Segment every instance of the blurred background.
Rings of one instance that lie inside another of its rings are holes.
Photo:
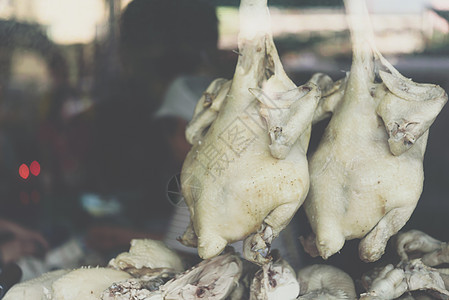
[[[145,95],[139,92],[149,79],[144,69],[130,82],[122,54],[125,42],[120,31],[123,12],[131,0],[0,0],[0,216],[41,232],[54,249],[76,236],[80,254],[89,245],[90,226],[112,225],[134,230],[111,248],[93,245],[106,258],[126,245],[130,237],[146,237],[163,238],[174,207],[166,197],[167,181],[180,170],[164,146],[166,130],[165,123],[153,122],[153,115],[160,107],[167,82],[155,83],[152,88],[161,92],[152,94],[157,99],[144,105]],[[372,17],[378,48],[404,75],[418,82],[436,83],[449,92],[449,0],[366,0]],[[340,0],[274,0],[270,2],[274,38],[286,70],[298,86],[303,83],[315,72],[326,72],[336,81],[350,69],[351,47],[342,4]],[[415,212],[406,227],[419,229],[445,241],[449,241],[449,107],[445,107],[431,128],[424,164],[426,178],[422,197]],[[238,8],[238,0],[209,0],[209,4],[215,5],[218,22],[218,50],[214,60],[208,63],[214,67],[211,76],[231,78],[237,60]],[[315,126],[310,149],[312,153],[326,125],[325,121]],[[164,69],[172,67],[167,64],[157,67],[159,73],[150,75],[160,80],[165,76]],[[199,17],[193,12],[182,20],[186,25]],[[299,224],[294,233],[299,236],[308,224]],[[121,238],[101,232],[108,241]],[[350,264],[346,260],[335,263],[343,266]]]

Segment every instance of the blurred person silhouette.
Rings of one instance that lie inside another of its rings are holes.
[[[4,218],[0,218],[0,300],[9,288],[21,280],[23,273],[21,267],[16,263],[23,258],[32,256],[42,258],[48,249],[49,245],[45,238],[38,232],[24,227],[15,222],[8,220]]]
[[[15,222],[0,217],[0,266],[15,262],[21,258],[27,256],[38,256],[42,257],[48,249],[49,245],[48,243],[41,233],[24,227]]]
[[[100,103],[95,110],[94,140],[95,144],[89,164],[94,175],[91,181],[98,192],[115,193],[123,201],[125,214],[132,220],[91,227],[88,234],[89,245],[96,249],[105,251],[121,247],[127,249],[132,238],[163,238],[173,207],[166,198],[166,188],[168,179],[174,174],[179,171],[185,156],[190,147],[184,136],[185,126],[193,114],[195,104],[214,77],[217,64],[218,22],[214,7],[209,1],[199,0],[135,0],[129,3],[122,15],[120,31],[120,57],[122,61],[123,71],[121,81],[111,90],[106,91],[109,99]],[[173,92],[181,101],[172,107],[160,104],[173,98]]]
[[[52,55],[48,60],[49,69],[52,81],[51,89],[44,96],[39,107],[40,111],[40,119],[38,135],[39,139],[40,152],[43,162],[46,166],[43,170],[43,174],[46,178],[44,187],[47,194],[66,195],[75,192],[81,184],[79,181],[83,161],[86,154],[89,141],[89,134],[85,120],[81,121],[67,112],[68,104],[77,101],[81,101],[81,97],[79,91],[70,84],[69,75],[70,69],[66,60],[61,53],[57,52]],[[87,118],[84,114],[79,118]]]

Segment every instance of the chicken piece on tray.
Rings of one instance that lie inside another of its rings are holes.
[[[300,287],[296,277],[295,271],[293,269],[286,261],[278,257],[277,259],[262,266],[254,275],[250,288],[250,295],[249,300],[278,300],[276,299],[291,300],[296,299],[300,291]]]
[[[153,270],[158,270],[158,272],[164,269],[168,270],[172,270],[172,272],[180,272],[184,270],[182,261],[178,254],[166,246],[163,242],[149,239],[133,239],[131,242],[131,246],[128,252],[121,253],[114,258],[110,260],[108,266],[115,269],[124,271],[136,277],[142,276]]]
[[[242,272],[242,264],[240,258],[231,251],[222,255],[201,262],[187,271],[178,275],[173,279],[162,286],[161,290],[165,300],[190,299],[209,299],[214,300],[225,299],[233,290],[237,285]]]
[[[179,272],[179,268],[174,269],[167,265],[168,261],[163,259],[170,257],[174,260],[174,266],[180,266],[179,257],[159,242],[148,240],[133,240],[129,253],[122,253],[110,262],[109,268],[83,268],[72,270],[59,270],[45,274],[35,279],[15,285],[6,295],[4,299],[16,300],[23,299],[42,299],[69,300],[74,299],[91,300],[160,300],[199,299],[222,300],[229,296],[238,284],[242,271],[242,261],[231,249],[224,254],[201,262],[183,273]],[[164,254],[165,250],[170,253]]]
[[[5,296],[3,300],[40,300],[44,299],[65,300],[98,300],[103,291],[115,282],[123,281],[131,277],[128,273],[121,271],[108,268],[83,268],[72,270],[59,270],[50,272],[28,281],[23,282],[12,287]]]
[[[403,262],[418,258],[421,260],[424,265],[431,267],[436,267],[449,263],[449,243],[440,241],[418,230],[411,230],[407,232],[402,232],[398,234],[396,244],[396,250]],[[434,270],[438,271],[442,279],[447,290],[449,290],[449,268],[437,268]]]
[[[397,247],[396,246],[397,252],[403,261],[408,261],[411,257],[415,258],[419,257],[425,265],[432,267],[442,264],[449,263],[449,244],[446,242],[442,242],[430,236],[423,232],[416,230],[409,230],[411,231],[399,233],[396,241]],[[448,289],[449,287],[449,280],[448,282]]]
[[[5,300],[34,300],[51,299],[51,294],[52,284],[58,279],[70,272],[70,270],[58,270],[45,273],[38,277],[31,280],[25,281],[17,284],[12,287],[2,299]]]
[[[445,283],[438,269],[435,269],[424,265],[420,259],[413,259],[415,260],[401,262],[395,267],[390,264],[379,270],[375,270],[369,274],[364,275],[363,283],[368,292],[360,295],[360,300],[387,300],[399,298],[407,292],[422,291],[428,293],[437,299],[449,299],[449,292],[445,286]]]
[[[166,280],[167,277],[162,274],[155,276],[145,276],[115,283],[103,292],[101,300],[133,300],[137,299],[150,300],[180,300],[185,299],[191,300],[200,299],[221,300],[229,296],[238,283],[242,270],[242,264],[240,258],[231,252],[203,261],[186,271],[177,275],[170,280]]]
[[[310,175],[310,190],[304,206],[315,236],[315,244],[320,256],[326,259],[340,250],[347,239],[361,238],[359,253],[361,259],[368,262],[377,260],[383,255],[387,241],[403,227],[410,217],[422,192],[423,182],[423,158],[427,141],[429,128],[444,105],[447,101],[447,94],[437,85],[416,83],[402,76],[375,48],[369,18],[364,1],[358,0],[346,0],[345,4],[353,43],[353,59],[349,76],[345,82],[344,97],[333,99],[328,108],[333,114],[317,149],[309,161]]]
[[[345,300],[356,299],[356,295],[354,283],[350,276],[341,270],[332,266],[321,264],[312,265],[299,270],[296,276],[291,266],[284,260],[274,255],[273,261],[260,267],[253,277],[250,289],[250,300],[274,300],[281,299],[286,300],[291,299],[312,300]]]
[[[283,69],[270,33],[267,0],[242,0],[240,6],[239,58],[232,81],[218,79],[207,89],[195,110],[195,114],[186,131],[186,137],[193,146],[185,160],[181,175],[182,192],[191,214],[191,223],[180,240],[183,244],[196,247],[201,258],[206,259],[220,254],[226,245],[246,238],[244,255],[249,260],[260,263],[269,261],[269,250],[271,242],[289,222],[304,200],[309,188],[309,177],[306,153],[310,136],[312,118],[321,93],[318,87],[329,77],[317,75],[303,86],[297,87],[287,76]]]

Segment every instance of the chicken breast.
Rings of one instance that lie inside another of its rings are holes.
[[[327,107],[333,114],[316,152],[311,157],[309,166],[311,186],[304,208],[316,237],[316,247],[320,255],[325,259],[339,251],[347,239],[362,238],[359,248],[360,259],[368,262],[378,260],[384,252],[387,241],[405,225],[414,210],[422,191],[424,175],[423,170],[423,159],[428,136],[428,130],[447,100],[447,94],[438,86],[430,84],[418,84],[402,76],[376,49],[373,42],[373,35],[364,1],[356,0],[346,0],[345,4],[353,43],[353,58],[351,70],[344,86],[344,95],[340,98],[334,98]],[[380,83],[375,81],[376,75],[379,76]]]
[[[199,255],[204,259],[216,256],[230,243],[245,239],[245,257],[253,261],[263,263],[269,259],[269,247],[273,238],[287,225],[304,200],[309,188],[309,177],[306,153],[310,136],[311,123],[320,95],[319,86],[326,76],[316,76],[305,85],[298,87],[288,78],[283,69],[270,33],[267,0],[242,0],[240,6],[239,57],[233,80],[218,79],[212,83],[198,103],[194,116],[186,131],[187,140],[194,145],[185,160],[181,175],[182,191],[191,214],[191,224],[181,240],[186,245],[197,246]]]

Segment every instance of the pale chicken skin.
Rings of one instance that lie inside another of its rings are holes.
[[[446,94],[439,86],[427,84],[417,84],[399,74],[381,55],[374,47],[368,16],[364,7],[364,1],[350,0],[344,2],[349,15],[349,24],[353,41],[353,62],[343,95],[337,104],[333,105],[333,116],[316,151],[311,157],[309,163],[311,184],[309,193],[304,205],[309,220],[316,237],[316,245],[319,255],[326,259],[340,250],[348,239],[363,238],[359,246],[360,258],[365,261],[375,261],[380,258],[390,237],[398,232],[406,223],[414,210],[422,191],[424,178],[423,161],[428,135],[428,129],[448,99]],[[382,83],[375,83],[375,63],[386,71],[378,71]]]
[[[186,137],[193,145],[184,162],[181,177],[182,191],[191,214],[191,224],[181,240],[184,244],[198,247],[198,254],[204,259],[218,255],[227,244],[247,238],[244,255],[252,261],[263,263],[269,260],[269,247],[271,242],[288,223],[304,200],[309,188],[309,177],[306,153],[310,135],[312,118],[320,96],[319,79],[298,87],[288,78],[283,69],[270,34],[266,0],[242,0],[240,8],[241,20],[241,31],[239,37],[239,59],[232,82],[220,79],[212,83],[197,106],[194,117],[187,128]]]
[[[379,259],[375,253],[383,252],[383,248],[391,235],[395,234],[407,221],[414,209],[421,193],[423,184],[423,167],[422,163],[427,135],[421,138],[413,148],[400,156],[395,156],[391,154],[387,140],[388,136],[381,119],[375,114],[376,102],[371,96],[366,98],[352,98],[349,103],[342,103],[334,113],[319,147],[310,160],[311,186],[305,207],[314,231],[317,236],[317,246],[321,255],[326,258],[340,250],[346,240],[365,237],[378,224],[377,231],[373,231],[361,246],[361,257],[369,261]],[[351,93],[347,93],[345,97],[352,97]],[[367,242],[370,247],[363,247]]]

